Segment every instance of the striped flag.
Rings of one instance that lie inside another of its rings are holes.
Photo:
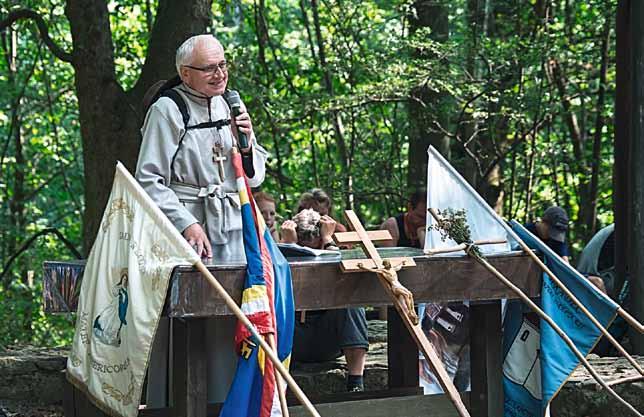
[[[235,171],[241,205],[244,245],[247,262],[247,269],[241,305],[242,310],[263,336],[273,334],[276,341],[276,353],[285,366],[289,366],[294,330],[294,305],[290,269],[288,263],[275,244],[253,199],[244,174],[240,153],[234,153],[232,161]],[[278,393],[275,380],[277,372],[260,345],[240,321],[237,327],[235,342],[240,356],[235,377],[219,417],[259,417],[280,416],[281,412]]]

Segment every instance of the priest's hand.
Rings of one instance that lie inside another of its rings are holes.
[[[199,223],[194,223],[186,228],[182,233],[184,237],[193,248],[199,256],[203,257],[212,258],[212,250],[211,245],[202,227]]]
[[[296,231],[297,225],[294,221],[290,220],[286,220],[281,226],[280,232],[282,239],[282,243],[297,243],[297,233]]]
[[[253,140],[255,138],[253,129],[252,125],[252,121],[244,103],[241,103],[240,110],[240,114],[236,117],[231,120],[232,128],[233,133],[237,139],[237,129],[246,134],[248,141],[248,147],[240,149],[241,153],[246,153],[250,152]]]

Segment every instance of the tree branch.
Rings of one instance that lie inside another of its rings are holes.
[[[30,247],[30,246],[38,237],[49,234],[55,234],[73,254],[78,259],[82,259],[82,257],[73,244],[56,228],[47,228],[38,232],[29,238],[20,248],[15,254],[13,254],[5,264],[2,272],[0,275],[0,282],[3,282],[5,286],[9,284],[10,280],[6,277],[10,267],[15,260]]]
[[[29,9],[18,9],[9,13],[7,17],[0,21],[0,31],[4,30],[9,27],[15,22],[22,19],[29,19],[34,20],[38,28],[41,37],[48,48],[54,56],[65,62],[72,63],[72,55],[57,45],[49,35],[48,27],[41,15],[34,11]]]

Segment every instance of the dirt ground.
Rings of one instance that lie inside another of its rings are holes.
[[[62,406],[35,406],[31,405],[29,406],[14,402],[8,402],[0,399],[0,417],[64,417],[63,409]]]

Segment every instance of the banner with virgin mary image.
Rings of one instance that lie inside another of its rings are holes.
[[[67,364],[67,379],[85,394],[94,404],[111,416],[133,417],[137,415],[151,347],[162,311],[172,270],[178,265],[194,265],[200,258],[120,162],[116,170],[113,186],[94,245],[87,260],[81,287],[74,340]]]

